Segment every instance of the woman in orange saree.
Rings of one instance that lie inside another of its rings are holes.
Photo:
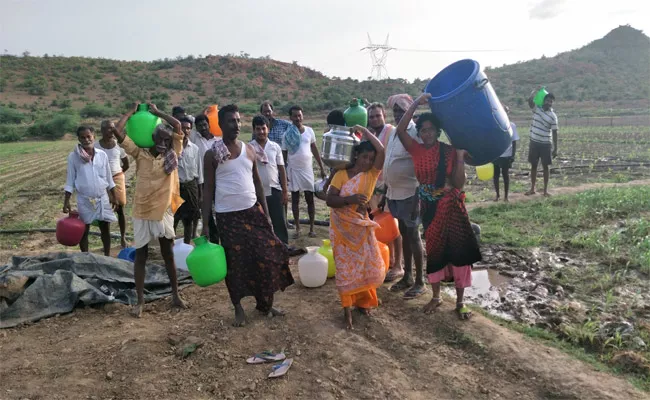
[[[330,216],[330,235],[336,267],[336,284],[344,311],[344,318],[347,329],[352,329],[352,318],[351,307],[355,307],[364,314],[369,315],[371,308],[379,306],[376,290],[384,281],[386,270],[374,232],[378,225],[370,219],[367,210],[367,204],[373,193],[376,182],[384,163],[385,154],[383,146],[379,140],[365,128],[357,125],[350,132],[362,132],[364,140],[354,148],[354,164],[346,169],[336,172],[328,189],[327,204],[331,209]]]

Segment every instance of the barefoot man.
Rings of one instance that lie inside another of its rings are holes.
[[[256,309],[265,314],[280,316],[284,314],[273,307],[274,293],[291,285],[294,281],[288,266],[289,258],[289,251],[286,245],[273,233],[263,187],[256,165],[256,153],[254,147],[238,139],[241,127],[239,108],[235,105],[227,105],[219,110],[219,125],[222,131],[223,140],[214,142],[212,149],[205,154],[204,163],[205,189],[203,199],[203,219],[207,220],[212,217],[212,207],[214,206],[221,243],[225,249],[227,264],[226,284],[235,310],[235,319],[234,326],[243,326],[246,321],[246,316],[240,302],[245,296],[254,296],[257,303]],[[208,235],[208,225],[203,226],[203,234]]]
[[[132,311],[132,315],[139,318],[143,312],[144,296],[145,266],[148,256],[149,242],[157,238],[170,282],[172,293],[172,306],[180,308],[188,307],[179,295],[176,270],[172,249],[175,236],[174,227],[174,213],[183,201],[179,195],[178,158],[182,150],[183,135],[181,131],[181,123],[176,119],[158,110],[154,104],[149,104],[149,111],[171,125],[172,129],[164,124],[158,125],[153,134],[154,146],[148,149],[140,148],[125,134],[123,128],[127,120],[138,108],[134,104],[118,123],[118,127],[115,134],[123,149],[136,160],[136,183],[132,214],[134,235],[134,245],[136,252],[134,265],[135,271],[135,282],[138,300]]]
[[[80,126],[77,130],[78,143],[68,157],[67,175],[64,198],[63,213],[71,212],[70,199],[72,194],[76,189],[79,218],[86,224],[85,232],[79,244],[81,252],[88,252],[88,236],[90,225],[93,221],[98,221],[103,245],[104,256],[110,256],[110,222],[117,221],[111,206],[115,204],[114,185],[107,155],[101,150],[94,148],[94,131],[92,127],[86,126]]]
[[[184,201],[177,211],[174,216],[174,230],[176,230],[178,223],[182,220],[184,228],[184,243],[189,244],[194,237],[196,237],[198,221],[200,217],[201,207],[201,187],[199,182],[202,182],[202,165],[199,159],[199,147],[189,140],[192,129],[192,122],[187,116],[179,118],[184,136],[183,143],[183,150],[178,161],[178,172],[180,184],[180,193],[181,197]]]

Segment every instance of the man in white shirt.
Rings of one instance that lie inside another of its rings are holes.
[[[183,150],[178,160],[178,173],[180,185],[180,195],[184,202],[175,213],[174,218],[174,229],[175,231],[180,220],[183,222],[184,232],[184,242],[189,244],[194,237],[196,237],[198,221],[201,213],[202,192],[199,183],[202,179],[203,175],[200,163],[199,150],[198,146],[191,142],[189,139],[192,129],[192,121],[187,117],[182,117],[179,121],[181,124],[181,130],[184,136],[183,143]]]
[[[199,178],[198,183],[201,188],[201,194],[203,194],[204,178],[203,180],[204,162],[204,157],[207,151],[211,149],[213,144],[218,140],[210,131],[209,120],[205,114],[200,114],[195,117],[195,128],[190,135],[190,141],[198,147],[199,167],[201,174]],[[203,221],[204,226],[207,222],[209,229],[209,240],[213,243],[219,243],[219,237],[218,228],[213,217],[208,221]]]
[[[401,280],[391,287],[390,291],[399,291],[408,289],[404,295],[404,299],[412,299],[427,293],[423,275],[423,255],[422,244],[418,228],[421,222],[419,208],[419,200],[416,193],[419,183],[416,177],[412,157],[404,147],[394,131],[387,141],[386,156],[383,171],[383,178],[386,185],[386,196],[391,214],[398,219],[400,232],[402,237],[404,265],[404,275]],[[387,104],[393,111],[395,122],[397,125],[408,109],[414,100],[408,94],[399,94],[389,97]],[[409,136],[420,142],[414,122],[410,121],[407,129]],[[413,260],[415,264],[415,280],[413,279],[412,264]]]
[[[125,174],[129,167],[129,160],[124,150],[117,143],[114,132],[116,131],[115,124],[109,120],[103,120],[100,129],[102,134],[102,138],[94,143],[95,147],[105,152],[108,158],[113,180],[115,185],[113,190],[115,197],[116,204],[114,211],[117,217],[120,230],[121,244],[122,249],[127,247],[125,235],[126,229],[126,223],[124,211],[124,207],[127,203],[126,182]]]
[[[387,147],[389,138],[395,133],[395,127],[385,122],[385,109],[382,103],[372,103],[368,108],[368,127],[378,138],[385,148]],[[392,282],[399,278],[403,277],[404,273],[402,265],[402,250],[403,246],[401,234],[394,241],[389,244],[390,254],[390,267],[385,278],[385,282]],[[385,196],[387,190],[384,177],[382,172],[379,176],[374,193],[369,203],[371,211],[377,208]]]
[[[292,106],[288,112],[295,130],[289,130],[284,134],[282,148],[286,160],[289,190],[291,192],[292,210],[296,232],[295,239],[301,236],[299,211],[300,192],[303,192],[307,206],[310,225],[309,237],[315,238],[316,234],[314,230],[315,216],[314,189],[313,157],[315,158],[321,173],[321,178],[326,179],[325,170],[316,143],[315,133],[311,127],[303,125],[303,109],[299,106]]]
[[[287,177],[284,165],[284,160],[281,148],[276,142],[269,140],[269,121],[265,116],[259,115],[253,118],[252,122],[254,139],[250,142],[256,153],[256,162],[261,181],[263,186],[269,212],[273,228],[276,235],[283,243],[288,244],[288,233],[285,215],[284,207],[288,202]]]
[[[77,130],[78,144],[68,157],[67,175],[64,198],[63,213],[71,213],[70,198],[73,192],[77,191],[77,204],[79,216],[86,226],[84,234],[79,244],[81,252],[88,252],[88,235],[91,222],[98,221],[103,245],[103,252],[105,256],[110,256],[110,222],[118,221],[111,207],[115,204],[114,190],[115,185],[113,180],[108,158],[105,152],[94,147],[94,131],[92,127],[80,126]]]
[[[544,188],[543,196],[547,197],[551,195],[548,192],[548,184],[550,173],[549,167],[552,163],[552,158],[557,157],[558,143],[558,119],[552,107],[555,98],[552,93],[548,93],[545,98],[542,107],[537,106],[534,102],[533,98],[539,89],[532,92],[528,99],[529,106],[533,112],[533,118],[530,129],[529,156],[529,161],[531,165],[531,188],[524,195],[532,195],[536,193],[536,181],[538,164],[541,158],[543,168]]]
[[[519,138],[516,126],[514,122],[511,122],[512,132],[512,140],[511,144],[500,157],[493,161],[494,169],[494,174],[493,178],[496,194],[495,201],[499,201],[500,197],[499,179],[501,174],[503,175],[504,187],[504,201],[508,203],[509,185],[509,169],[511,168],[515,158],[517,142],[520,138]],[[507,114],[509,114],[510,110],[508,106],[504,107]]]

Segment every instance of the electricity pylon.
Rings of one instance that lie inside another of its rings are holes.
[[[388,77],[388,73],[385,66],[387,58],[388,51],[396,49],[388,45],[389,35],[387,35],[384,44],[377,44],[373,43],[368,32],[368,45],[360,50],[360,51],[368,50],[372,60],[372,67],[370,75],[372,79],[378,80],[387,79]]]

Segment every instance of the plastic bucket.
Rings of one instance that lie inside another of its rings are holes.
[[[429,104],[431,111],[435,114],[454,147],[467,150],[472,158],[467,162],[472,165],[484,165],[499,157],[511,144],[512,129],[507,115],[488,79],[484,72],[480,71],[479,63],[473,60],[467,59],[453,63],[441,71],[426,85],[425,92],[432,94]]]

